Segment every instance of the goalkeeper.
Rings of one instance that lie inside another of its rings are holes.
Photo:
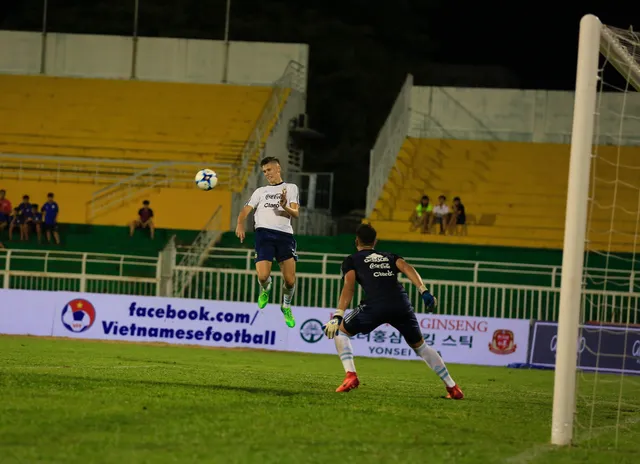
[[[447,398],[460,399],[464,397],[463,393],[450,376],[447,368],[439,353],[425,343],[416,317],[404,287],[398,281],[398,274],[402,273],[415,285],[419,288],[426,307],[430,310],[436,307],[438,301],[426,288],[421,278],[414,268],[397,255],[374,250],[376,239],[376,231],[372,226],[364,224],[359,226],[356,232],[356,247],[358,251],[345,259],[342,265],[343,285],[338,308],[334,316],[323,328],[328,338],[335,339],[335,344],[346,373],[343,383],[337,388],[336,392],[347,392],[359,386],[359,380],[356,373],[352,345],[349,337],[362,333],[369,333],[380,325],[388,323],[398,330],[415,353],[427,363],[444,382],[448,393]],[[345,317],[344,314],[354,295],[356,281],[360,284],[366,296],[359,306]]]

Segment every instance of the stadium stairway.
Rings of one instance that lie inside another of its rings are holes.
[[[376,226],[382,239],[401,240],[543,248],[562,248],[569,159],[569,145],[507,142],[417,139],[407,138],[400,151],[394,168],[372,215],[367,220]],[[598,147],[598,156],[592,166],[596,188],[594,207],[590,211],[591,222],[588,239],[592,248],[616,251],[631,251],[634,246],[637,216],[640,209],[639,189],[640,183],[640,150],[636,147],[623,147],[619,153],[615,146]],[[468,222],[468,236],[426,235],[409,231],[408,219],[423,193],[428,195],[434,205],[439,195],[444,194],[449,205],[454,196],[460,196],[466,209]],[[617,170],[616,163],[625,168]],[[617,208],[612,208],[614,197]],[[616,234],[608,234],[613,229]]]

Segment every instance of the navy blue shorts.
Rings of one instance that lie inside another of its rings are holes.
[[[368,334],[381,325],[388,324],[398,330],[408,344],[411,345],[418,343],[423,337],[420,327],[412,307],[409,305],[372,306],[364,304],[358,307],[345,316],[344,321],[344,327],[348,333],[352,335],[363,334]]]
[[[273,261],[274,259],[279,263],[292,258],[296,261],[298,260],[296,252],[297,243],[293,235],[286,233],[264,228],[259,228],[255,230],[255,261]]]
[[[9,221],[9,216],[3,213],[0,213],[0,224],[4,223],[8,223]]]

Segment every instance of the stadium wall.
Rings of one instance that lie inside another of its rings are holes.
[[[58,76],[127,79],[133,78],[145,80],[218,84],[223,82],[225,47],[223,41],[207,40],[139,37],[134,59],[133,37],[97,35],[65,34],[47,33],[45,42],[42,34],[32,32],[0,31],[0,72],[16,74],[44,74]],[[242,85],[270,85],[279,78],[290,61],[296,61],[304,66],[303,73],[308,68],[309,48],[307,44],[297,44],[231,41],[229,47],[228,76],[227,82]],[[301,80],[306,91],[306,75]]]
[[[409,136],[419,138],[510,141],[570,144],[574,100],[574,92],[560,91],[431,87],[413,86],[411,98],[411,120]],[[621,128],[621,115],[624,102],[626,115],[640,114],[640,94],[632,92],[627,94],[617,93],[604,93],[600,111],[600,144],[619,144],[618,135]],[[627,117],[622,127],[622,145],[640,145],[640,120]]]

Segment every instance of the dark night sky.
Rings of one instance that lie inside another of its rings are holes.
[[[327,135],[327,145],[306,151],[304,168],[308,171],[334,171],[336,175],[335,211],[339,214],[364,206],[369,152],[407,73],[414,73],[416,85],[440,85],[570,90],[574,87],[579,19],[586,13],[596,14],[604,23],[625,28],[634,23],[640,28],[640,9],[632,9],[634,1],[580,0],[485,2],[462,0],[398,0],[377,3],[371,0],[232,0],[230,40],[310,43],[310,56],[308,108],[312,127]],[[214,39],[223,39],[225,0],[140,0],[140,35]],[[131,34],[134,0],[49,0],[49,30],[56,32]],[[43,0],[0,0],[0,29],[41,30]]]

